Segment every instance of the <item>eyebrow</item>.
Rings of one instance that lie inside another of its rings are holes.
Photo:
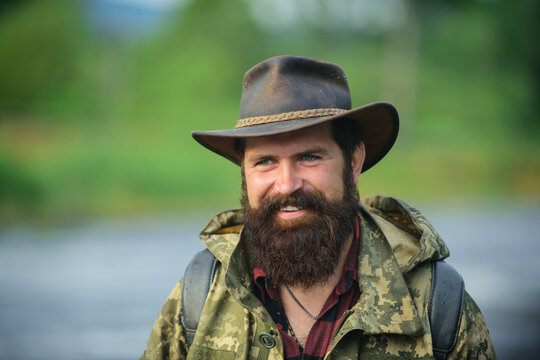
[[[313,146],[315,147],[309,148],[306,150],[298,153],[293,156],[299,157],[312,154],[327,155],[329,154],[328,150],[322,147],[318,146]]]

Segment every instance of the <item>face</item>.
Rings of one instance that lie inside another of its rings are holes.
[[[331,136],[329,125],[322,125],[288,134],[248,140],[245,150],[244,167],[244,186],[242,200],[245,218],[243,234],[253,254],[255,261],[264,271],[274,284],[301,285],[307,288],[325,281],[333,272],[346,241],[352,234],[353,225],[358,209],[358,196],[356,184],[363,160],[363,145],[352,155],[352,164],[345,166],[341,150]]]
[[[276,195],[289,195],[299,190],[309,193],[316,190],[323,194],[327,200],[332,201],[342,199],[344,193],[343,170],[345,165],[342,151],[332,137],[329,123],[319,125],[290,133],[272,136],[252,138],[247,139],[244,156],[244,167],[245,179],[249,204],[253,208],[258,208],[264,199]],[[352,155],[352,165],[353,184],[357,184],[363,162],[365,152],[362,144]],[[291,207],[286,207],[278,210],[277,217],[283,221],[297,219],[307,215],[308,210]]]

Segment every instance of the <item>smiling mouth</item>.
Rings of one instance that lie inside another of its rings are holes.
[[[289,205],[281,208],[280,207],[280,211],[283,212],[292,212],[296,211],[303,210],[303,207],[300,207]]]

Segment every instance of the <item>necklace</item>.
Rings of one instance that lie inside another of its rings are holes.
[[[297,304],[309,317],[315,321],[316,321],[320,318],[317,316],[313,316],[301,303],[292,292],[288,286],[286,285],[284,285],[285,288],[289,294],[292,298]]]
[[[299,340],[295,334],[293,329],[292,328],[287,318],[287,324],[289,333],[294,339],[301,353],[305,352],[304,351],[304,349]]]

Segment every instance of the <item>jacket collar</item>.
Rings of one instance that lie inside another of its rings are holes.
[[[360,218],[361,222],[361,239],[358,263],[358,279],[361,293],[358,303],[352,308],[352,312],[343,325],[343,331],[359,329],[368,334],[392,334],[417,335],[423,332],[423,325],[402,273],[405,269],[403,264],[398,264],[394,251],[374,217],[366,207],[361,204]],[[270,316],[252,292],[253,282],[251,278],[253,262],[241,241],[240,233],[243,222],[242,211],[232,210],[217,214],[203,229],[200,235],[202,240],[209,249],[219,260],[226,269],[225,282],[231,294],[235,299],[254,312],[265,321],[271,321]],[[428,261],[430,257],[443,257],[437,253],[424,254],[426,247],[421,243],[414,262],[422,260],[417,257],[420,252]],[[439,238],[442,248],[441,253],[446,254],[447,250],[443,242]],[[427,236],[420,228],[420,240]],[[405,211],[416,220],[415,214]],[[406,266],[407,272],[413,266]]]
[[[241,232],[244,220],[242,210],[230,210],[218,214],[213,217],[202,230],[200,234],[200,238],[207,247],[219,261],[225,269],[224,280],[230,295],[245,307],[249,309],[265,322],[272,324],[273,320],[265,308],[252,292],[255,285],[252,279],[253,260],[250,255],[245,244],[241,244],[242,240]]]
[[[423,329],[422,322],[396,259],[391,247],[382,231],[366,208],[362,205],[361,216],[361,241],[358,264],[358,278],[361,294],[358,302],[353,308],[353,314],[344,325],[344,331],[347,326],[360,329],[367,334],[381,334],[386,333],[410,335],[418,335]]]

